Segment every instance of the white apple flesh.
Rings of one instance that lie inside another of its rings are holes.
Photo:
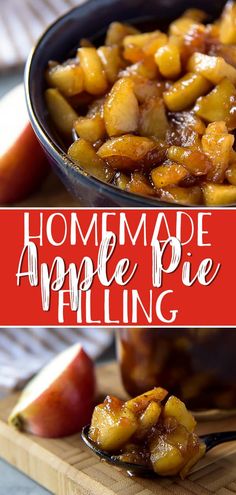
[[[21,431],[25,431],[41,437],[55,438],[70,435],[79,431],[84,425],[89,423],[91,418],[94,405],[95,393],[95,383],[94,366],[92,361],[88,356],[80,345],[76,344],[59,355],[48,364],[25,388],[17,404],[9,417],[9,423]]]
[[[46,157],[34,133],[29,120],[25,100],[23,85],[19,85],[4,96],[0,101],[0,203],[5,203],[14,202],[23,198],[29,194],[38,186],[39,186],[49,167]]]

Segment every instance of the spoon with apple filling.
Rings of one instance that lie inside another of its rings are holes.
[[[103,460],[116,466],[124,469],[132,476],[152,477],[156,475],[161,476],[174,476],[179,475],[182,479],[186,477],[192,468],[210,449],[224,442],[236,440],[236,431],[211,433],[199,437],[195,432],[196,422],[192,414],[187,409],[184,403],[174,396],[170,396],[166,401],[168,392],[161,388],[156,388],[148,392],[126,402],[120,400],[115,397],[107,396],[103,403],[95,407],[91,423],[82,429],[82,439],[91,450]]]

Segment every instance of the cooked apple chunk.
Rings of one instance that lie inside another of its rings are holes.
[[[139,132],[141,136],[153,136],[160,139],[165,139],[167,131],[168,131],[169,125],[164,104],[163,99],[159,97],[154,97],[148,99],[140,108]]]
[[[145,56],[154,56],[154,55],[159,48],[167,44],[168,40],[168,39],[167,35],[163,33],[159,33],[159,35],[155,37],[154,37],[145,43],[143,47],[143,51]]]
[[[121,69],[123,65],[118,46],[101,46],[98,50],[97,52],[101,60],[106,76],[108,81],[112,84],[116,81],[118,74]]]
[[[77,119],[74,125],[74,128],[78,136],[92,143],[94,143],[104,138],[106,133],[104,121],[102,117],[98,114],[96,114],[90,117],[81,117]]]
[[[205,453],[205,444],[201,442],[195,432],[196,422],[192,415],[178,398],[172,396],[165,402],[168,392],[160,387],[149,391],[135,398],[125,402],[113,397],[108,396],[103,403],[95,407],[89,433],[91,440],[97,444],[101,450],[107,451],[119,457],[124,462],[136,462],[145,465],[161,476],[180,475],[183,479],[192,467]]]
[[[155,191],[148,180],[147,179],[141,172],[135,172],[131,174],[131,178],[127,185],[126,186],[126,191],[132,192],[143,196],[151,196],[155,195]]]
[[[116,136],[136,131],[138,126],[139,112],[138,102],[134,92],[134,85],[131,79],[127,78],[122,78],[115,83],[105,102],[104,109],[104,117],[106,129],[109,136]]]
[[[207,128],[205,133],[202,138],[202,144],[203,152],[210,158],[212,163],[212,167],[208,173],[208,179],[214,182],[223,182],[225,175],[225,173],[229,165],[230,160],[232,151],[233,151],[234,137],[233,135],[228,133],[227,128],[224,122],[214,122],[216,123],[209,124]]]
[[[54,66],[47,71],[46,76],[49,87],[53,87],[58,89],[60,91],[66,96],[69,97],[81,93],[84,89],[84,77],[82,68],[77,64],[70,64],[66,65],[58,65]]]
[[[166,44],[168,40],[167,35],[157,30],[152,32],[138,34],[125,37],[123,41],[124,51],[123,55],[126,60],[133,62],[141,60],[149,56],[153,56],[158,49]]]
[[[222,17],[220,24],[220,41],[223,43],[228,44],[232,44],[236,43],[236,6],[235,2],[231,0],[227,2],[223,12]]]
[[[121,71],[119,75],[122,77],[123,76],[139,76],[143,78],[147,81],[148,80],[153,80],[157,79],[158,75],[158,69],[156,64],[152,56],[148,57],[146,57],[142,60],[138,62],[126,67],[125,70]]]
[[[182,37],[197,23],[196,20],[191,17],[184,15],[183,16],[177,19],[170,24],[169,30],[169,34]]]
[[[139,103],[148,103],[148,99],[156,97],[161,97],[163,93],[164,89],[162,83],[158,83],[152,80],[150,80],[138,74],[133,74],[129,76],[131,80],[133,83],[133,89],[136,97]]]
[[[222,79],[227,78],[234,84],[236,84],[236,69],[231,65],[226,62],[223,57],[211,56],[205,54],[199,53],[194,53],[189,60],[188,65],[188,70],[191,72],[195,72],[200,74],[214,84],[221,83]]]
[[[236,185],[215,184],[210,182],[202,184],[202,188],[204,200],[205,205],[209,206],[226,205],[233,205],[236,201]]]
[[[159,68],[161,74],[165,77],[171,79],[175,78],[180,75],[181,70],[181,66],[180,51],[176,45],[172,44],[168,44],[158,49],[155,54],[155,60]]]
[[[69,156],[84,172],[89,174],[97,178],[106,182],[110,181],[114,174],[112,170],[97,154],[95,150],[90,142],[84,139],[80,138],[73,143],[70,147],[68,151]]]
[[[93,95],[97,95],[105,93],[108,87],[107,81],[104,70],[102,64],[96,49],[92,47],[84,47],[79,49],[77,55],[79,59],[81,68],[83,69],[84,77],[84,84],[85,90],[89,93]]]
[[[211,87],[211,83],[201,75],[190,72],[174,83],[168,90],[163,93],[164,100],[168,109],[174,112],[183,110],[191,106],[195,102],[197,98],[205,94],[209,91]]]
[[[107,396],[103,404],[98,405],[95,409],[93,414],[90,432],[90,438],[97,443],[102,450],[109,451],[113,451],[122,447],[132,436],[138,428],[137,420],[133,412],[125,406],[123,402],[113,397]]]
[[[159,166],[155,168],[151,171],[151,177],[154,184],[157,189],[173,185],[178,185],[182,180],[186,178],[189,174],[186,168],[185,168],[180,164],[172,163],[170,162]]]
[[[229,79],[225,78],[209,93],[205,96],[201,97],[197,100],[195,105],[194,110],[198,116],[202,118],[208,122],[225,121],[230,130],[234,129],[236,126],[236,120],[234,116],[235,102],[236,94],[236,90],[234,85]]]
[[[179,424],[185,427],[188,431],[193,432],[196,426],[196,422],[193,416],[187,409],[184,403],[174,396],[171,396],[167,401],[164,407],[163,412],[164,417],[167,418],[172,417],[170,418],[175,418]]]
[[[154,40],[160,40],[163,42],[167,39],[166,35],[165,35],[158,30],[156,30],[156,31],[144,33],[135,34],[126,36],[123,40],[123,46],[125,47],[130,45],[135,46],[141,47],[141,48],[145,47],[149,43]]]
[[[152,140],[148,138],[144,137],[136,136],[127,134],[127,135],[122,136],[108,140],[100,147],[97,153],[102,158],[106,160],[109,164],[115,168],[124,169],[137,168],[137,163],[145,159],[146,155],[156,148],[157,144]]]
[[[167,155],[170,160],[184,166],[189,172],[195,176],[199,176],[207,174],[211,170],[212,166],[211,161],[206,154],[202,153],[201,151],[189,149],[186,147],[171,146],[168,150]]]
[[[72,130],[75,122],[78,118],[78,116],[76,112],[66,99],[61,94],[56,88],[48,88],[45,93],[45,97],[49,113],[52,120],[55,126],[63,135],[68,136],[72,134]]]
[[[137,29],[130,25],[118,22],[114,22],[110,24],[110,25],[107,32],[105,43],[108,46],[116,45],[120,45],[125,37],[129,35],[132,35],[140,33]]]

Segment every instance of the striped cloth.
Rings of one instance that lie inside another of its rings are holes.
[[[112,342],[113,336],[112,330],[108,329],[68,328],[0,328],[0,394],[21,388],[27,380],[52,358],[69,346],[79,342],[87,353],[94,359],[98,358]]]
[[[6,69],[23,64],[26,60],[31,48],[48,25],[52,23],[57,17],[63,14],[70,9],[85,2],[87,0],[0,0],[0,69]]]

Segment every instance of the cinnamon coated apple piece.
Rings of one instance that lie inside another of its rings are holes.
[[[135,414],[128,408],[127,408],[125,403],[114,397],[107,396],[103,404],[96,406],[93,413],[90,431],[90,438],[98,444],[99,448],[105,451],[113,451],[122,447],[132,436],[138,428],[138,423]]]
[[[193,18],[187,15],[183,14],[183,15],[172,22],[169,27],[169,34],[172,35],[183,37],[194,25],[198,25],[201,23],[199,23]]]
[[[196,52],[205,53],[209,48],[208,44],[210,39],[212,35],[207,27],[202,24],[195,23],[190,26],[189,30],[184,34],[183,38],[180,38],[181,42],[180,47],[182,65],[186,70],[187,64],[188,66],[188,61],[192,54]]]
[[[138,34],[136,35],[131,35],[124,38],[123,43],[124,48],[123,52],[123,56],[125,60],[135,63],[136,62],[141,61],[146,57],[153,56],[158,49],[159,48],[167,43],[168,39],[166,34],[156,30],[156,31]]]
[[[199,52],[193,54],[188,63],[188,70],[202,75],[211,82],[216,85],[222,81],[222,79],[227,78],[234,84],[236,83],[236,69],[231,65],[226,62],[223,57],[215,56],[210,56]]]
[[[102,46],[98,48],[97,52],[101,60],[107,79],[109,83],[114,84],[117,78],[119,72],[124,65],[124,63],[121,58],[120,53],[119,47],[116,45],[112,46]]]
[[[149,57],[146,57],[142,60],[127,66],[124,70],[120,71],[119,76],[120,77],[131,76],[135,75],[141,77],[146,79],[144,80],[153,80],[158,79],[158,69],[153,57],[151,56],[147,56]]]
[[[174,79],[180,75],[181,69],[181,65],[180,50],[177,46],[171,43],[161,47],[156,51],[155,56],[155,60],[162,76],[168,79]]]
[[[107,132],[109,136],[118,136],[126,133],[135,132],[138,126],[139,110],[138,102],[134,92],[134,85],[131,79],[127,78],[121,78],[115,83],[105,101],[104,108],[104,119]]]
[[[205,94],[209,91],[211,87],[211,83],[201,75],[190,72],[174,83],[170,88],[170,89],[164,92],[163,95],[164,100],[167,107],[170,111],[177,112],[185,109],[191,106],[195,102],[197,98]]]
[[[79,64],[75,64],[61,65],[59,64],[48,69],[46,73],[46,77],[49,87],[57,88],[60,92],[69,97],[76,95],[80,93],[84,90],[84,76],[83,71]]]
[[[78,115],[73,108],[59,91],[55,88],[50,88],[45,91],[45,97],[47,105],[48,110],[51,118],[55,126],[58,130],[60,132],[66,136],[71,136],[75,121],[78,119]]]
[[[212,169],[213,165],[209,157],[201,151],[189,149],[186,147],[170,146],[167,152],[167,155],[170,160],[184,166],[192,175],[197,176],[205,175]]]
[[[236,100],[236,91],[235,86],[228,78],[224,78],[212,91],[205,96],[198,98],[195,105],[194,110],[198,116],[202,118],[208,122],[225,121],[229,129],[229,130],[233,130],[236,126],[235,106]]]
[[[137,45],[131,45],[131,44],[124,47],[122,55],[126,63],[128,62],[134,64],[139,62],[143,60],[144,56],[144,55],[143,51],[141,47]]]
[[[148,180],[147,179],[143,174],[142,172],[135,172],[131,174],[131,178],[127,185],[126,186],[126,190],[133,193],[145,196],[151,196],[155,195],[155,191]]]
[[[207,175],[208,180],[219,183],[223,182],[225,177],[225,173],[229,165],[230,160],[232,151],[233,151],[234,137],[233,135],[228,133],[227,127],[223,121],[210,123],[207,128],[205,133],[202,138],[202,147],[203,151],[210,159],[212,163],[212,167],[209,171]]]
[[[144,44],[143,49],[144,55],[145,57],[150,56],[154,56],[154,55],[159,48],[166,45],[168,42],[168,38],[166,34],[160,32],[159,35],[152,37],[154,38],[149,40]]]
[[[235,2],[230,0],[226,4],[225,8],[224,8],[220,24],[220,41],[225,44],[232,44],[236,43],[236,6]]]
[[[114,182],[116,186],[123,190],[126,190],[126,188],[129,183],[129,177],[125,174],[121,172],[117,172],[116,176],[115,177],[115,182]]]
[[[170,128],[167,134],[167,140],[169,145],[172,145],[188,147],[192,149],[201,149],[201,138],[205,131],[206,127],[203,121],[195,114],[191,111],[185,111],[183,112],[178,112],[170,114]]]
[[[84,77],[84,87],[87,92],[94,95],[104,94],[108,88],[108,85],[102,63],[96,49],[92,47],[82,47],[77,51],[77,56],[80,62],[80,65],[83,71]]]
[[[151,178],[154,184],[157,189],[173,185],[177,185],[190,174],[187,169],[180,164],[168,162],[155,168],[151,172]]]
[[[236,185],[221,184],[217,184],[208,182],[202,184],[202,188],[204,200],[204,204],[208,206],[227,205],[234,204],[236,201]]]
[[[164,104],[163,99],[159,97],[152,97],[147,100],[141,105],[140,109],[139,130],[139,134],[142,136],[153,136],[160,139],[165,139],[169,127],[169,123],[168,121]]]
[[[104,123],[104,119],[99,114],[95,114],[90,117],[79,117],[74,124],[74,128],[78,136],[92,143],[94,143],[104,138],[106,134],[105,124]]]
[[[126,402],[126,407],[128,408],[136,414],[144,412],[150,403],[150,402],[155,401],[159,404],[162,401],[167,397],[168,393],[164,388],[160,387],[157,387],[144,393],[136,397],[131,399]]]
[[[151,152],[157,147],[157,143],[153,140],[146,137],[137,136],[129,134],[127,134],[119,137],[115,137],[111,139],[106,141],[99,149],[97,153],[99,157],[107,161],[111,167],[117,168],[121,170],[126,169],[133,169],[137,168],[139,162],[144,160],[147,155]]]
[[[184,403],[174,396],[170,396],[164,407],[163,414],[164,418],[175,418],[179,424],[180,424],[186,428],[189,432],[193,432],[196,426],[196,421],[193,416],[187,409]]]
[[[106,36],[105,44],[108,46],[116,45],[120,45],[125,37],[125,36],[137,34],[141,31],[128,24],[117,22],[112,22],[109,26]]]
[[[80,138],[73,143],[68,150],[68,154],[75,164],[78,164],[81,169],[85,172],[103,181],[108,182],[111,180],[114,175],[114,173],[110,167],[98,156],[95,150],[90,142],[84,139]]]
[[[154,40],[158,40],[159,43],[166,41],[167,37],[165,34],[158,30],[155,31],[135,34],[126,36],[123,40],[123,46],[126,47],[130,45],[139,47],[143,48],[148,45],[148,44]]]
[[[133,84],[133,89],[136,97],[139,103],[143,103],[147,102],[150,98],[158,97],[162,97],[165,86],[163,82],[157,82],[149,79],[139,74],[131,73],[133,74],[129,74],[129,78],[130,78]]]
[[[170,432],[165,432],[153,440],[150,447],[151,451],[151,461],[154,471],[161,476],[174,476],[179,474],[182,479],[184,479],[193,465],[205,454],[205,446],[199,439],[197,435],[188,431],[185,427],[180,424],[178,424],[174,430]]]

